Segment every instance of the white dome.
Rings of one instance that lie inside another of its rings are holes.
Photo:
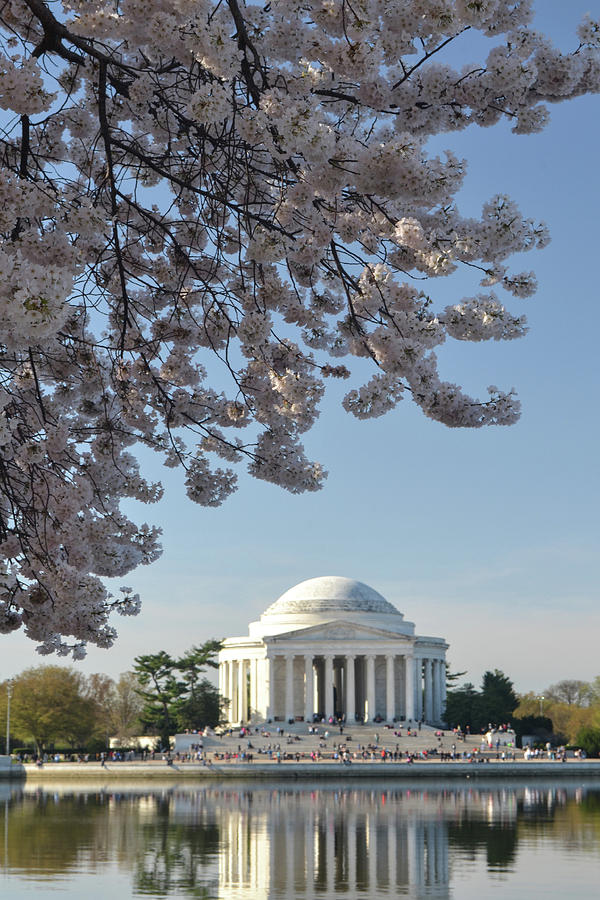
[[[306,580],[288,590],[263,613],[262,619],[277,616],[320,614],[331,612],[358,612],[402,616],[398,610],[374,589],[361,582],[349,578],[336,576],[325,576]]]

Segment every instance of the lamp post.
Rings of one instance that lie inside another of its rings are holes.
[[[10,757],[10,704],[13,686],[12,680],[8,679],[6,687],[7,691],[7,707],[6,730],[6,755]]]
[[[541,695],[537,698],[539,699],[540,707],[540,717],[544,716],[543,715],[543,703],[544,699],[545,699],[543,695]]]

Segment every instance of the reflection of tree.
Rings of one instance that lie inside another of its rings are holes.
[[[6,836],[6,844],[0,841],[0,859],[3,865],[19,871],[25,871],[29,874],[59,875],[73,869],[83,849],[97,846],[104,811],[101,804],[89,801],[87,795],[77,795],[73,797],[62,797],[57,805],[50,794],[41,793],[37,796],[24,798],[19,802],[9,801],[7,812],[9,825]]]
[[[528,841],[539,840],[552,840],[565,849],[598,856],[600,852],[600,790],[586,790],[576,803],[572,798],[558,797],[559,801],[544,816],[540,815],[535,818],[530,817],[520,825],[526,833]]]
[[[585,794],[581,801],[580,806],[581,814],[586,815],[593,814],[598,820],[598,824],[600,824],[600,791],[595,791]]]
[[[113,859],[126,869],[133,871],[134,884],[140,892],[159,896],[207,898],[215,895],[218,885],[218,853],[222,848],[220,827],[212,821],[199,821],[197,816],[183,823],[172,821],[172,795],[158,793],[142,795],[96,792],[62,795],[58,801],[54,794],[42,791],[5,801],[8,824],[6,846],[0,841],[0,865],[14,871],[52,878],[75,870],[100,871],[109,859]]]
[[[449,823],[448,831],[449,845],[460,849],[473,860],[481,849],[485,849],[488,868],[504,868],[513,863],[516,853],[518,839],[516,823],[488,823],[478,818],[465,817],[461,821]]]
[[[526,805],[520,798],[518,805],[518,819],[513,822],[487,822],[465,810],[463,815],[458,821],[449,823],[448,835],[450,847],[458,848],[471,859],[475,858],[478,852],[485,849],[489,868],[504,868],[514,861],[519,840],[526,834],[528,843],[537,838],[541,841],[553,840],[563,848],[598,853],[600,849],[600,790],[587,790],[578,797],[569,796],[567,789],[529,789]]]
[[[192,821],[181,824],[171,822],[168,802],[158,806],[154,820],[142,826],[142,845],[136,861],[134,883],[139,892],[158,896],[207,898],[215,896],[218,891],[218,854],[222,850],[220,828],[213,822]]]

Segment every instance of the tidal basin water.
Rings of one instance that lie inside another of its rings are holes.
[[[600,785],[592,783],[534,783],[466,782],[460,786],[372,781],[368,783],[273,783],[269,786],[228,783],[197,787],[123,785],[107,786],[54,784],[49,788],[0,784],[0,805],[3,810],[0,861],[0,896],[9,900],[27,897],[48,898],[192,898],[234,900],[296,900],[409,897],[414,898],[577,898],[595,900],[600,896]]]

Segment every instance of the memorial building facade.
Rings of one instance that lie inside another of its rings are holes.
[[[414,623],[405,620],[401,612],[372,588],[358,581],[343,577],[326,576],[307,580],[288,590],[264,612],[258,621],[250,624],[248,637],[226,638],[219,654],[219,691],[228,701],[228,719],[230,724],[326,720],[339,719],[349,723],[357,721],[422,721],[434,725],[443,723],[446,677],[445,656],[448,646],[442,638],[416,635]]]

